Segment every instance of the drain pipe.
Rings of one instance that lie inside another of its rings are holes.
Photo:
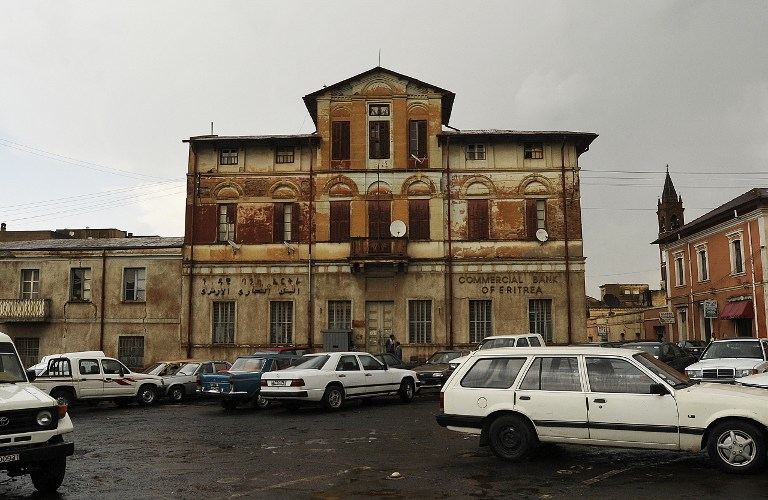
[[[104,351],[105,331],[105,298],[106,292],[105,288],[106,284],[106,251],[103,249],[101,257],[102,257],[101,262],[102,266],[101,273],[101,286],[100,309],[100,326],[99,349],[100,351]]]
[[[195,216],[199,178],[197,171],[196,159],[196,155],[194,151],[194,143],[190,140],[189,163],[193,166],[192,179],[193,184],[192,195],[192,206],[190,212],[190,237],[189,244],[190,252],[188,261],[189,269],[188,289],[187,320],[187,343],[186,354],[188,359],[192,359],[192,355],[193,309],[193,302],[194,264],[195,226]]]
[[[312,249],[314,233],[314,204],[315,200],[314,169],[314,156],[311,139],[308,139],[310,155],[309,174],[310,184],[309,221],[309,230],[308,253],[307,269],[308,281],[308,297],[309,297],[307,309],[308,321],[308,347],[311,353],[314,345],[314,286],[312,272]]]
[[[565,237],[564,235],[565,247],[565,274],[566,288],[567,310],[567,344],[571,344],[572,340],[572,296],[571,285],[570,262],[569,235],[569,221],[568,204],[566,192],[565,164],[564,159],[565,145],[566,139],[563,135],[561,150],[561,182],[563,210]]]
[[[453,305],[454,294],[453,287],[452,222],[452,195],[450,157],[450,136],[446,136],[446,184],[447,206],[447,255],[446,262],[448,269],[448,298],[446,306],[448,329],[448,346],[451,350],[454,345]],[[454,130],[459,130],[452,127],[448,127]]]

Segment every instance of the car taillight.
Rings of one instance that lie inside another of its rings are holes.
[[[58,405],[57,408],[58,414],[58,418],[60,419],[67,415],[68,407],[65,403],[64,405]]]
[[[296,380],[292,380],[290,386],[293,387],[298,387],[306,385],[303,379],[294,379]]]
[[[439,402],[439,406],[441,410],[444,410],[444,392],[441,391],[440,393]]]

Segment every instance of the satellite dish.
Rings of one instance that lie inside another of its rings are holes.
[[[548,232],[544,229],[538,229],[535,234],[536,239],[542,243],[547,241],[549,236],[548,237]]]
[[[404,236],[406,231],[406,227],[405,223],[401,220],[394,220],[390,225],[390,232],[393,237],[400,237]]]

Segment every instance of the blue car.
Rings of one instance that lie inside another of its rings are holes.
[[[198,384],[203,395],[218,398],[223,408],[228,411],[233,410],[239,406],[248,405],[260,409],[266,408],[271,404],[260,396],[261,375],[265,372],[279,370],[289,367],[300,359],[300,356],[273,352],[259,352],[252,355],[239,357],[227,371],[200,375]]]

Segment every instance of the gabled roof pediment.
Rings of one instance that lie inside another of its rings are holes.
[[[448,124],[455,96],[453,92],[400,73],[378,66],[364,72],[305,95],[303,99],[308,110],[316,126],[317,124],[317,98],[326,95],[368,95],[372,96],[381,95],[389,95],[393,93],[422,94],[437,93],[442,95],[442,116],[441,120],[443,124]]]

